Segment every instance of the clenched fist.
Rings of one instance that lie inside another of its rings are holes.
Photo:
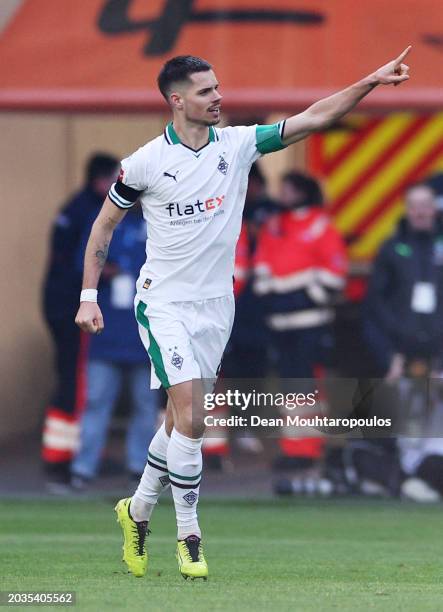
[[[98,334],[102,332],[104,328],[103,316],[97,303],[93,302],[81,302],[75,321],[76,324],[84,331],[89,333]]]

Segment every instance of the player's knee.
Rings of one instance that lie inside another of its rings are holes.
[[[204,424],[201,411],[193,409],[192,402],[182,407],[182,408],[179,412],[177,419],[174,419],[174,424],[177,430],[184,435],[195,438],[202,436],[204,431]]]

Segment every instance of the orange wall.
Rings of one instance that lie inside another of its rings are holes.
[[[225,107],[249,110],[252,104],[267,108],[300,108],[324,95],[359,79],[396,57],[410,44],[414,47],[407,61],[411,68],[411,81],[399,88],[379,88],[362,103],[385,108],[412,107],[423,104],[434,109],[442,105],[443,92],[437,66],[441,63],[439,26],[443,16],[442,0],[377,0],[365,1],[345,0],[312,0],[302,3],[284,0],[193,0],[191,14],[204,19],[192,19],[183,1],[183,11],[162,0],[134,0],[127,3],[98,0],[26,0],[0,36],[0,58],[6,67],[0,83],[0,105],[4,108],[92,108],[133,109],[135,105],[142,113],[149,103],[151,111],[161,110],[162,100],[156,86],[156,79],[162,64],[172,56],[191,53],[206,58],[214,67],[224,94]],[[227,19],[230,11],[240,11],[246,19]],[[171,34],[171,39],[163,35],[164,30]]]

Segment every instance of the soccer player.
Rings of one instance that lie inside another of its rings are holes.
[[[138,199],[148,224],[147,259],[138,278],[135,309],[141,337],[152,363],[151,387],[163,385],[168,395],[166,420],[150,443],[146,467],[134,496],[119,501],[116,507],[117,517],[124,534],[123,557],[130,571],[137,576],[145,575],[147,567],[146,537],[152,512],[162,491],[171,485],[177,520],[177,558],[180,572],[186,578],[207,578],[208,569],[203,552],[197,509],[202,470],[203,402],[195,401],[196,394],[204,392],[200,380],[216,378],[224,349],[229,337],[234,318],[233,275],[235,246],[239,236],[249,169],[261,155],[279,150],[333,124],[349,111],[378,85],[399,84],[408,79],[409,67],[402,62],[409,52],[409,46],[400,56],[353,85],[310,106],[307,110],[275,124],[216,128],[220,120],[222,98],[215,73],[208,61],[192,56],[179,56],[167,61],[159,74],[158,85],[172,112],[172,119],[162,134],[122,161],[119,178],[112,187],[92,228],[85,255],[83,286],[76,322],[84,331],[99,334],[105,326],[97,301],[97,286],[114,229]]]

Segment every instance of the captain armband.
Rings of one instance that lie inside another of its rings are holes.
[[[261,154],[265,154],[281,150],[287,147],[283,142],[283,137],[286,119],[275,124],[267,125],[258,125],[256,128],[256,147]]]
[[[131,208],[135,203],[139,197],[143,192],[143,190],[140,191],[126,185],[120,181],[118,181],[112,185],[109,191],[108,195],[111,201],[120,208],[125,209]]]

